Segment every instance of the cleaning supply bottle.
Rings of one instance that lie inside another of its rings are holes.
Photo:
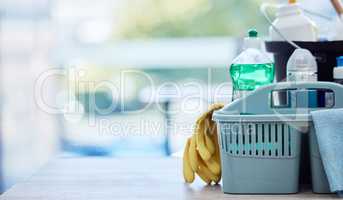
[[[272,41],[284,41],[284,39],[275,29],[279,30],[283,36],[289,40],[294,41],[317,41],[318,37],[318,29],[315,23],[306,16],[304,15],[303,11],[300,7],[296,0],[289,0],[288,4],[284,4],[278,7],[276,18],[272,24],[269,30],[270,37]]]
[[[233,94],[232,99],[234,100],[240,98],[244,96],[248,93],[254,90],[258,87],[264,85],[272,83],[274,79],[274,64],[267,55],[263,53],[261,49],[262,47],[261,39],[258,37],[258,33],[255,29],[251,29],[248,33],[248,37],[244,38],[243,50],[233,61],[230,67],[230,73],[233,84]]]
[[[313,82],[317,81],[317,63],[315,58],[309,50],[305,49],[296,49],[291,56],[288,61],[287,66],[287,82]],[[321,104],[325,104],[325,102],[317,102],[317,90],[297,90],[297,99],[301,100],[296,103],[298,108],[314,108]]]
[[[287,81],[305,81],[310,82],[317,81],[317,63],[314,56],[312,54],[309,50],[305,49],[296,49],[291,56],[288,61],[287,66]]]
[[[333,76],[334,78],[334,82],[338,83],[343,85],[343,56],[341,56],[337,58],[337,67],[334,68]]]

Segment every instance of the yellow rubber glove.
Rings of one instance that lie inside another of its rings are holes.
[[[192,183],[195,178],[196,173],[202,180],[208,184],[210,184],[213,182],[217,184],[221,178],[221,170],[220,153],[218,139],[218,135],[217,130],[216,123],[212,121],[212,115],[214,111],[223,108],[224,105],[219,103],[210,106],[209,110],[203,114],[197,119],[195,128],[194,133],[192,137],[188,138],[186,146],[184,151],[183,164],[183,172],[184,178],[187,183]]]

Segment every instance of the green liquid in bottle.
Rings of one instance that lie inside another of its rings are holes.
[[[251,91],[261,86],[273,83],[274,77],[274,63],[267,63],[265,64],[232,64],[230,68],[230,73],[232,80],[233,84],[234,94],[233,98],[236,99],[236,98],[240,98],[242,95],[236,93],[244,93],[244,91]]]

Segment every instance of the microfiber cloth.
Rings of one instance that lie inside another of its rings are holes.
[[[340,193],[343,191],[343,109],[332,109],[328,110],[324,110],[311,112],[315,128],[320,152],[324,167],[330,186],[331,192],[335,192]]]

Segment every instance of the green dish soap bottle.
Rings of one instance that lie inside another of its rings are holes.
[[[261,86],[273,83],[274,79],[274,64],[269,58],[262,50],[262,45],[261,40],[258,36],[258,32],[254,29],[250,29],[248,33],[248,37],[244,39],[243,47],[243,51],[234,59],[230,67],[230,75],[232,80],[233,86],[233,90],[232,101],[243,97],[252,91]]]

